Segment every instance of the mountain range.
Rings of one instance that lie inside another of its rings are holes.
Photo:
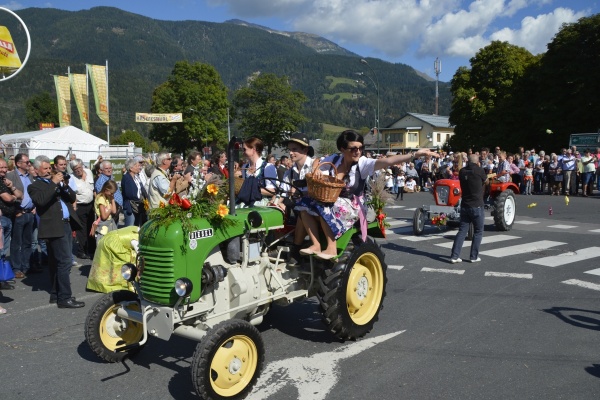
[[[147,133],[148,125],[134,123],[134,112],[149,112],[153,90],[166,80],[177,60],[208,63],[215,67],[231,94],[257,73],[273,73],[287,76],[294,89],[302,90],[309,99],[303,111],[310,121],[298,128],[306,132],[320,132],[320,124],[324,123],[355,128],[374,126],[378,99],[380,106],[380,126],[386,126],[409,112],[433,114],[435,110],[435,81],[405,64],[396,64],[372,58],[367,59],[368,65],[362,64],[359,56],[322,37],[302,32],[283,32],[238,20],[217,23],[198,21],[161,21],[109,7],[97,7],[74,12],[47,8],[27,8],[17,12],[28,26],[32,41],[31,56],[25,68],[13,79],[0,83],[3,90],[0,100],[0,132],[23,132],[25,124],[25,100],[46,90],[54,95],[53,75],[66,74],[68,69],[74,73],[85,73],[85,63],[104,65],[108,60],[111,132],[132,129]],[[439,82],[439,115],[448,115],[450,108],[449,83]],[[25,54],[27,46],[19,25],[14,21],[0,21],[11,30],[20,54]],[[107,130],[92,111],[92,133],[103,136]],[[74,105],[73,124],[79,127]]]

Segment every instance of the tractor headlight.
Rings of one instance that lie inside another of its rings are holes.
[[[455,195],[459,195],[460,193],[460,189],[458,188],[454,188],[453,190],[453,194]]]
[[[121,270],[121,274],[124,279],[129,282],[133,281],[136,278],[138,271],[135,265],[130,263],[127,263],[122,266]]]
[[[181,297],[185,297],[192,293],[193,287],[193,285],[191,281],[187,278],[180,278],[176,280],[175,285],[175,290],[177,295]]]

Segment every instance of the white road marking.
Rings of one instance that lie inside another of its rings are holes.
[[[442,231],[438,233],[434,233],[426,235],[420,236],[401,236],[400,239],[405,240],[413,242],[417,242],[429,240],[442,238],[445,237],[454,237],[458,231],[454,230],[456,231],[448,231],[446,232]]]
[[[415,208],[406,208],[405,211],[414,211],[417,209]]]
[[[405,206],[397,205],[393,205],[395,206],[386,206],[383,208],[388,209],[394,209],[405,208]]]
[[[513,222],[516,224],[527,225],[529,225],[541,223],[536,221],[521,220],[517,220]]]
[[[497,242],[515,239],[520,239],[520,237],[507,235],[497,235],[493,236],[484,236],[482,240],[482,244],[494,243]],[[451,249],[453,245],[453,242],[437,244],[435,245],[437,246]],[[471,247],[471,241],[465,240],[463,247]]]
[[[388,269],[401,270],[405,267],[404,266],[398,265],[388,265]]]
[[[590,247],[575,251],[537,259],[528,261],[526,262],[528,263],[550,267],[555,267],[564,265],[597,257],[600,257],[600,247]]]
[[[577,226],[565,225],[557,224],[559,225],[554,225],[548,226],[548,228],[565,229],[570,229],[577,228]]]
[[[17,312],[13,312],[9,309],[7,314],[2,317],[4,318],[19,316],[33,312],[40,311],[52,308],[57,308],[57,304],[45,304],[43,305],[27,309]],[[79,301],[89,299],[94,299],[100,297],[104,293],[91,293],[87,295],[78,296],[77,299]]]
[[[581,287],[598,291],[600,291],[600,285],[589,282],[579,280],[575,279],[571,279],[566,281],[561,282],[561,283],[578,286]]]
[[[298,400],[325,400],[340,378],[339,362],[359,354],[404,332],[404,330],[385,335],[364,339],[338,348],[332,351],[319,353],[308,357],[294,357],[269,363],[264,369],[248,399],[257,400],[266,399],[288,386],[295,386],[298,393]]]
[[[595,275],[596,275],[600,276],[600,268],[592,270],[588,271],[583,272],[585,273]]]
[[[596,233],[600,233],[600,229],[596,229],[592,230],[589,230],[589,232]]]
[[[498,277],[507,277],[525,279],[532,279],[534,275],[530,274],[514,273],[509,273],[493,272],[489,271],[484,273],[485,276]]]
[[[390,221],[385,221],[388,222],[390,226],[405,226],[412,225],[412,223],[408,221],[402,220],[394,220]]]
[[[462,275],[464,274],[465,270],[457,270],[447,269],[443,269],[437,268],[439,269],[424,267],[421,270],[421,272],[436,272],[453,274]]]
[[[412,231],[412,227],[406,226],[403,226],[394,228],[390,229],[385,229],[386,235],[392,235],[396,234],[397,235],[403,233],[411,233]]]
[[[504,257],[514,255],[529,253],[539,250],[547,249],[552,247],[567,244],[563,242],[559,242],[544,240],[541,241],[533,242],[520,245],[511,246],[497,249],[484,251],[479,253],[481,254],[494,257]]]
[[[495,219],[491,216],[487,216],[486,218],[485,216],[485,220],[491,220]]]

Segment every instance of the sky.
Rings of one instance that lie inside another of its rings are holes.
[[[114,1],[78,0],[0,0],[0,6],[14,11],[28,7],[53,8],[74,11],[99,6],[111,6],[156,19],[177,21],[188,20],[223,22],[229,19],[238,19],[284,31],[299,31],[320,35],[361,56],[377,58],[394,63],[404,63],[435,78],[434,62],[438,57],[441,62],[440,81],[449,82],[459,66],[469,66],[469,59],[493,40],[505,41],[525,48],[533,54],[544,53],[548,44],[564,23],[576,22],[579,18],[600,13],[600,0],[347,0],[120,0]]]

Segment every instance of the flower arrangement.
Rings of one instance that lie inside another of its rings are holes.
[[[446,226],[447,224],[448,216],[444,213],[442,213],[438,215],[431,218],[431,223],[441,229],[441,227]]]
[[[384,238],[386,237],[385,228],[391,226],[385,221],[386,215],[382,210],[387,203],[392,201],[392,196],[386,189],[386,179],[385,174],[380,174],[373,178],[370,184],[371,191],[369,200],[367,201],[367,205],[373,208],[376,213],[376,218],[379,224],[380,229]]]
[[[161,203],[160,207],[154,209],[149,211],[149,219],[154,220],[153,230],[162,227],[166,227],[176,222],[180,222],[182,227],[184,243],[183,250],[187,244],[190,232],[196,229],[192,221],[196,218],[202,218],[207,220],[213,228],[223,229],[236,223],[233,219],[224,218],[229,214],[229,207],[227,206],[228,192],[228,185],[218,177],[214,176],[207,181],[207,184],[195,192],[196,196],[180,196],[175,193],[170,196],[167,203]]]

